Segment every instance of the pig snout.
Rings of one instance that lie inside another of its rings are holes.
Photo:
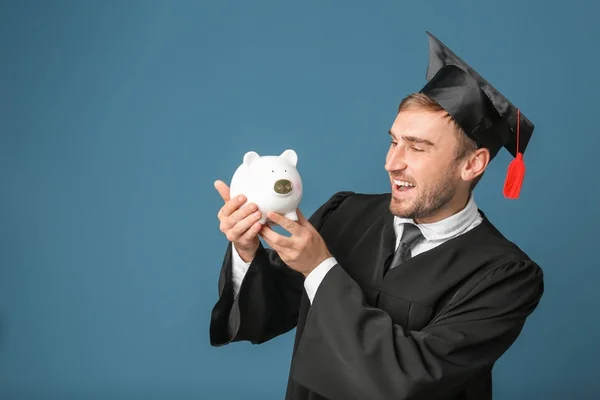
[[[290,193],[292,190],[292,185],[290,181],[286,179],[280,179],[275,182],[274,187],[274,191],[279,194],[283,194],[282,195]]]

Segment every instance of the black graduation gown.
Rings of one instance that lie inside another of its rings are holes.
[[[441,399],[482,400],[492,398],[491,371],[495,362],[517,338],[527,317],[537,307],[543,292],[543,277],[541,268],[515,245],[502,236],[482,213],[484,220],[475,228],[424,253],[418,254],[383,276],[383,266],[394,250],[393,217],[389,211],[390,194],[358,194],[339,191],[311,216],[310,221],[320,233],[338,263],[324,278],[311,305],[303,287],[304,277],[283,264],[275,252],[261,246],[246,275],[237,298],[233,298],[231,275],[231,243],[227,249],[219,280],[219,297],[212,312],[210,324],[210,339],[213,347],[244,340],[259,344],[297,327],[286,396],[286,400],[370,400]]]

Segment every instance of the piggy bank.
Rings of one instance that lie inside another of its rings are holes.
[[[283,215],[287,218],[295,221],[299,220],[296,211],[301,200],[303,191],[301,177],[296,168],[298,159],[297,155],[294,150],[289,149],[277,156],[273,155],[261,156],[252,150],[244,155],[242,164],[236,170],[231,180],[230,187],[230,199],[242,193],[247,199],[246,204],[250,202],[256,204],[261,212],[260,224],[264,224],[268,221],[266,214],[272,211]]]

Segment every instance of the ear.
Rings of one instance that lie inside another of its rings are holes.
[[[253,151],[250,151],[245,154],[243,158],[243,163],[248,166],[250,166],[251,163],[259,159],[260,158],[259,154]]]
[[[298,157],[295,151],[290,149],[288,149],[281,153],[280,157],[288,161],[292,166],[297,167]]]
[[[490,160],[490,154],[488,149],[484,148],[478,148],[473,154],[468,157],[461,174],[463,179],[467,181],[471,181],[476,178],[480,176],[484,172],[488,165]]]

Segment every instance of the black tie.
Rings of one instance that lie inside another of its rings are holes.
[[[398,247],[395,252],[393,259],[388,270],[394,269],[406,260],[412,257],[411,249],[413,245],[423,237],[423,236],[420,230],[415,224],[405,223],[403,232]]]

